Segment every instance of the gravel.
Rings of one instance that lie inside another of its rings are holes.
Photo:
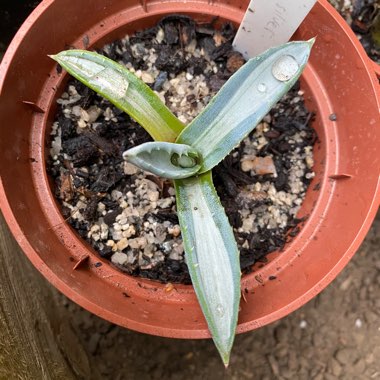
[[[52,127],[51,158],[50,171],[56,179],[56,193],[70,222],[94,247],[102,257],[110,258],[111,262],[125,272],[164,281],[189,283],[190,279],[184,264],[184,249],[175,210],[175,192],[172,184],[121,160],[120,155],[126,144],[134,145],[136,141],[146,138],[133,130],[126,135],[132,121],[109,103],[96,95],[74,80],[57,101],[62,108]],[[290,236],[294,236],[299,230],[296,217],[308,186],[313,177],[313,146],[315,135],[308,125],[311,119],[303,104],[303,91],[296,88],[287,94],[242,143],[215,171],[214,180],[235,232],[242,254],[242,269],[247,270],[267,253],[282,248]],[[102,49],[102,53],[118,60],[151,87],[182,122],[189,123],[206,105],[229,76],[244,63],[243,57],[231,50],[226,31],[216,32],[211,29],[212,36],[198,40],[192,39],[183,48],[171,53],[180,55],[181,65],[170,61],[170,43],[177,38],[171,22],[160,22],[161,27],[148,31],[154,41],[129,36]],[[167,263],[175,267],[173,275],[162,275],[161,265]],[[115,143],[111,130],[124,128],[125,136]],[[238,174],[240,178],[238,182],[232,178]],[[184,18],[189,27],[193,23]],[[293,235],[287,235],[293,227]],[[172,261],[180,262],[180,267]]]

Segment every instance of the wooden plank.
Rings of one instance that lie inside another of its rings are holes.
[[[54,295],[56,291],[52,287],[34,268],[23,253],[11,235],[2,215],[0,213],[0,379],[66,379],[95,379],[99,378],[96,371],[92,367],[89,359],[81,343],[78,339],[70,324],[70,317],[64,307],[56,302]]]

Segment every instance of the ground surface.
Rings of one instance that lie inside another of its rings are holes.
[[[97,365],[104,379],[256,379],[260,380],[283,379],[332,379],[380,379],[380,216],[379,214],[366,239],[351,262],[331,285],[305,306],[280,321],[253,332],[237,336],[229,370],[224,370],[211,341],[185,341],[154,337],[133,332],[108,323],[82,309],[56,292],[57,302],[64,303],[71,314],[70,323]]]
[[[328,380],[339,379],[351,380],[372,379],[380,379],[380,213],[362,246],[350,263],[332,284],[319,295],[303,307],[280,321],[255,331],[237,336],[229,369],[225,371],[211,341],[187,341],[162,338],[136,333],[111,324],[85,311],[57,294],[59,301],[65,302],[72,315],[71,323],[98,365],[101,372],[105,379],[253,379],[261,380],[282,379]]]

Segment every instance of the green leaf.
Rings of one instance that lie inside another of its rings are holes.
[[[161,101],[157,95],[142,81],[121,65],[103,56],[96,53],[83,50],[69,50],[50,57],[58,62],[63,68],[80,81],[110,101],[117,107],[127,113],[132,117],[157,141],[163,141],[174,142],[179,133],[181,132],[184,126]]]
[[[295,83],[301,74],[307,62],[314,39],[307,42],[293,42],[268,50],[259,56],[250,60],[229,79],[207,106],[180,134],[175,142],[190,145],[202,155],[203,161],[200,173],[208,171],[216,165],[248,135],[273,106]]]
[[[200,157],[197,151],[188,145],[162,142],[148,142],[128,150],[123,153],[123,158],[142,169],[165,178],[174,179],[178,179],[190,177],[198,172],[200,168]]]
[[[198,177],[193,177],[181,180],[175,180],[177,208],[187,263],[195,291],[215,344],[218,349],[224,363],[228,365],[230,353],[235,335],[239,308],[240,292],[240,281],[241,275],[239,261],[239,253],[232,229],[213,185],[210,171]]]

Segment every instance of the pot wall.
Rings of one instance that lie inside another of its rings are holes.
[[[210,336],[191,286],[177,286],[172,292],[166,292],[164,285],[127,276],[114,269],[105,260],[100,268],[94,264],[101,261],[87,244],[75,235],[63,219],[53,197],[45,171],[45,146],[58,95],[63,88],[64,76],[58,74],[53,62],[46,56],[72,46],[79,48],[101,45],[126,33],[152,24],[168,12],[193,14],[201,9],[196,18],[207,19],[219,15],[238,24],[248,2],[164,1],[150,1],[144,6],[137,1],[92,0],[90,12],[86,1],[50,0],[42,3],[22,27],[4,58],[0,71],[1,85],[0,115],[2,128],[0,132],[1,170],[0,205],[16,239],[35,266],[63,293],[90,311],[117,324],[143,332],[171,337],[198,338]],[[270,263],[242,279],[242,286],[245,297],[239,319],[238,332],[250,330],[280,318],[305,303],[325,287],[347,263],[363,239],[378,207],[379,156],[377,151],[380,138],[378,90],[374,73],[370,69],[364,52],[348,27],[328,4],[320,1],[313,9],[294,37],[302,40],[317,36],[309,65],[304,74],[302,83],[309,109],[317,111],[315,126],[320,139],[315,151],[316,175],[300,213],[309,217],[300,234],[283,252],[270,254]],[[85,261],[74,270],[74,264],[86,257]],[[330,121],[329,115],[336,113],[337,121]],[[278,278],[274,282],[267,279],[274,275]],[[320,191],[312,190],[318,183]],[[36,107],[22,101],[36,103]]]

